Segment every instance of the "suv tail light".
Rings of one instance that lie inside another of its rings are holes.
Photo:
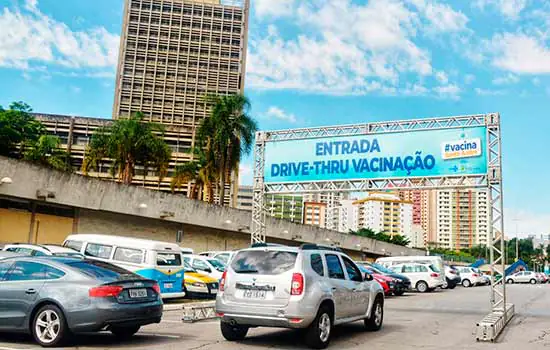
[[[219,291],[223,292],[225,288],[226,278],[227,271],[224,271],[220,280],[219,285]]]
[[[159,284],[155,283],[152,288],[157,294],[161,294],[160,288]]]
[[[300,273],[294,273],[292,277],[291,291],[291,295],[300,295],[303,293],[304,289],[304,276]]]
[[[89,296],[93,298],[97,298],[116,297],[123,291],[123,287],[121,286],[98,286],[100,287],[95,287],[90,289],[89,292]]]
[[[434,278],[438,278],[439,276],[439,274],[437,273],[431,273],[430,276]]]
[[[474,277],[480,277],[479,274],[475,273],[471,275]]]

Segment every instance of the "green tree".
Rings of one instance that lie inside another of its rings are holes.
[[[28,142],[29,143],[37,141],[42,133],[44,132],[44,128],[40,122],[36,121],[31,114],[32,110],[29,105],[23,102],[13,102],[6,111],[0,105],[0,155],[21,157],[23,154],[23,145]]]
[[[225,191],[225,185],[232,172],[238,170],[238,165],[242,156],[250,153],[252,146],[255,133],[257,129],[257,124],[253,118],[249,115],[250,103],[248,99],[242,95],[210,95],[206,97],[206,102],[211,109],[210,117],[203,119],[197,133],[198,148],[208,149],[214,156],[214,163],[217,173],[219,205],[224,205]]]
[[[36,142],[27,142],[27,148],[24,154],[24,159],[41,165],[53,168],[57,170],[68,171],[72,170],[68,161],[69,157],[69,153],[61,149],[60,148],[61,142],[58,137],[50,135],[41,135]]]
[[[118,177],[124,184],[131,184],[135,175],[135,169],[138,165],[143,167],[146,175],[148,169],[152,168],[159,175],[159,182],[166,174],[171,152],[161,137],[158,137],[155,132],[163,134],[162,126],[143,122],[143,113],[137,113],[128,119],[118,119],[110,126],[99,129],[93,135],[82,165],[82,171],[85,175],[91,170],[97,170],[102,161],[107,158],[111,163],[111,174]]]
[[[350,230],[350,234],[368,238],[370,238],[402,246],[406,246],[410,244],[410,240],[406,237],[401,235],[389,235],[384,232],[376,232],[370,228],[362,228],[356,231]]]

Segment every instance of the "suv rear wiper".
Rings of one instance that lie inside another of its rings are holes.
[[[246,274],[247,273],[258,273],[259,271],[255,269],[245,269],[241,270],[234,271],[237,273],[242,273]]]

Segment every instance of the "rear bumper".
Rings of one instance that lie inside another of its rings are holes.
[[[178,293],[162,293],[161,295],[162,299],[170,299],[181,298],[185,297],[186,293],[184,292],[180,292]]]
[[[219,294],[216,301],[216,312],[220,315],[223,322],[234,323],[241,325],[250,326],[275,327],[282,328],[293,328],[298,329],[307,327],[312,323],[316,316],[317,312],[317,305],[308,305],[310,304],[297,301],[291,301],[287,306],[277,307],[252,305],[247,305],[239,303],[230,303],[225,300]]]
[[[163,308],[163,304],[159,301],[145,304],[121,304],[109,303],[92,305],[89,309],[70,313],[67,314],[68,325],[72,332],[93,332],[107,329],[112,326],[144,326],[149,324],[160,323],[162,318]]]

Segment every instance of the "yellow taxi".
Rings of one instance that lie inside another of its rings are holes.
[[[207,275],[198,272],[194,269],[186,262],[184,262],[184,289],[186,293],[186,296],[193,297],[215,297],[218,291],[219,285],[219,281]]]

